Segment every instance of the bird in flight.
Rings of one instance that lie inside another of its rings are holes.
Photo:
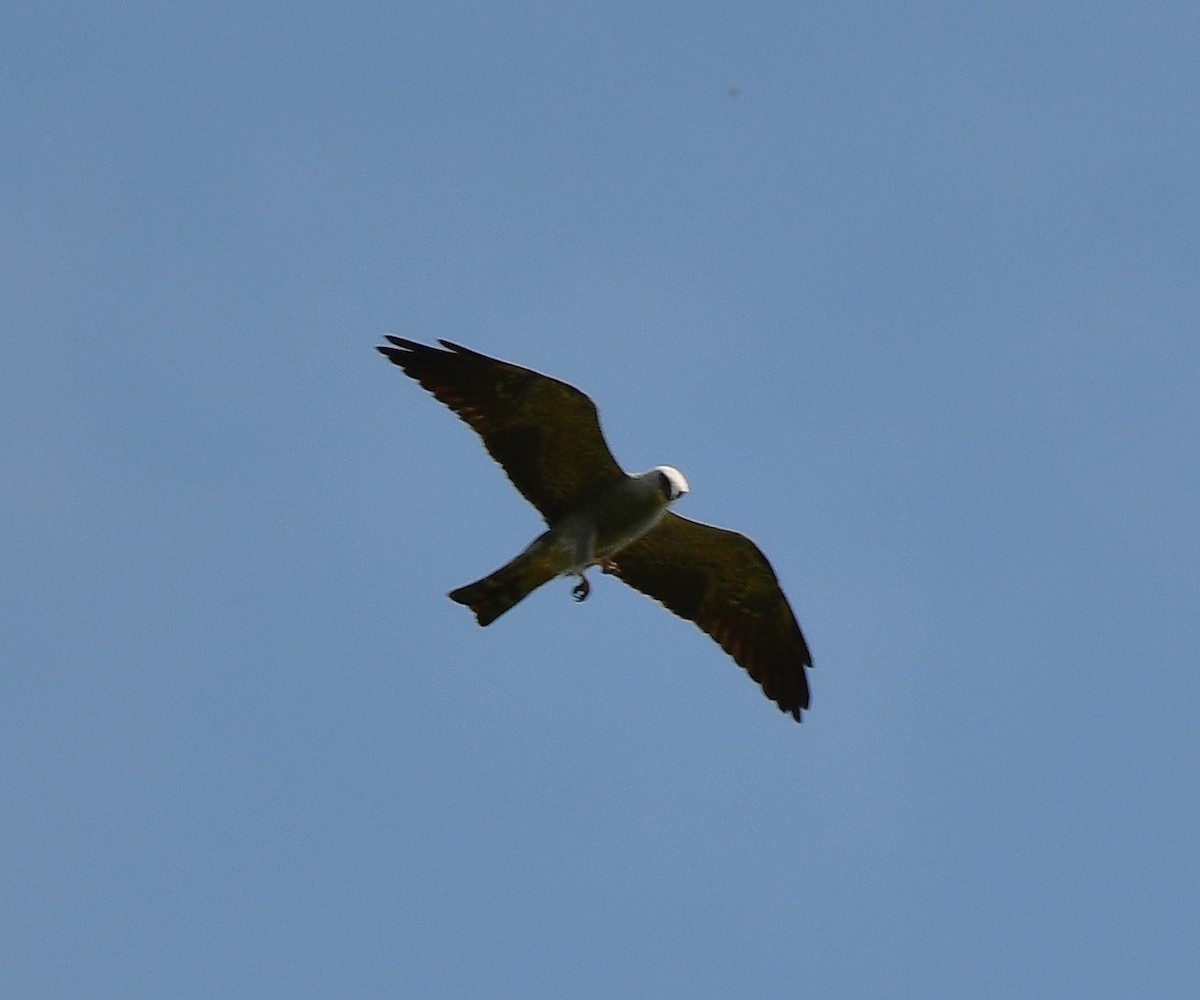
[[[591,591],[585,570],[596,565],[707,632],[761,686],[766,696],[798,721],[810,702],[805,670],[812,667],[808,646],[771,566],[757,545],[743,534],[681,517],[668,508],[690,489],[681,472],[667,465],[630,475],[618,465],[603,437],[595,404],[585,393],[567,383],[443,340],[440,348],[389,335],[377,350],[462,418],[475,432],[520,493],[542,514],[548,528],[507,564],[475,582],[449,592],[449,598],[472,609],[481,627],[490,624],[538,587],[558,576],[575,576],[574,599],[582,602]]]

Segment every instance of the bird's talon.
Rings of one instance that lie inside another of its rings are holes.
[[[590,592],[590,584],[586,577],[580,576],[580,582],[572,589],[572,595],[576,602],[581,602],[587,598]]]

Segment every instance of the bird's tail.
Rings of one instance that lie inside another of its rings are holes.
[[[526,550],[506,564],[484,578],[452,591],[448,595],[452,600],[471,608],[480,626],[486,626],[518,603],[534,590],[565,570],[566,557],[554,558],[561,550],[546,533],[533,542]]]

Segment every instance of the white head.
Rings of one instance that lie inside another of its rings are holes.
[[[690,491],[688,482],[681,472],[671,466],[657,466],[651,472],[658,473],[668,502],[672,502]]]

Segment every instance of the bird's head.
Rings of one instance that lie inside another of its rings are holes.
[[[672,502],[690,491],[688,482],[681,472],[671,466],[657,466],[653,471],[658,475],[660,484],[668,502]]]

